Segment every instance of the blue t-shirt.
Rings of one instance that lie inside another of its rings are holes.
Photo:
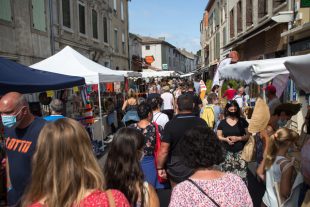
[[[62,115],[50,115],[45,117],[44,116],[44,120],[48,121],[49,122],[55,121],[62,118],[66,118]]]
[[[9,165],[9,173],[12,186],[14,193],[12,194],[8,192],[9,205],[16,204],[20,199],[31,176],[31,164],[32,156],[34,152],[39,134],[42,128],[46,122],[43,118],[35,117],[34,121],[27,127],[23,129],[13,127],[4,129],[6,145],[6,151],[8,159]]]

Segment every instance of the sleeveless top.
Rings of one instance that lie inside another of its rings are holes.
[[[290,196],[285,201],[281,201],[280,194],[280,185],[281,177],[282,173],[286,171],[289,167],[293,166],[295,159],[293,159],[289,162],[288,163],[289,160],[285,157],[281,156],[277,156],[272,166],[266,172],[266,190],[263,199],[264,204],[269,207],[279,206],[283,207],[287,207],[298,206],[298,199],[301,185],[303,181],[303,178],[300,172],[297,172],[297,174],[292,187]],[[281,164],[286,163],[283,168],[281,172]]]

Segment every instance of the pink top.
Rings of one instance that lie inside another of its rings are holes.
[[[109,203],[108,198],[106,193],[98,190],[96,190],[86,197],[81,201],[80,206],[87,207],[109,207]],[[112,190],[112,194],[114,199],[115,205],[117,207],[130,207],[130,205],[124,194],[117,190]],[[43,207],[43,205],[39,203],[35,203],[29,206],[30,207]]]
[[[227,97],[227,100],[232,100],[236,93],[236,90],[234,89],[227,89],[224,94],[223,96],[224,97],[222,98]]]
[[[253,204],[250,195],[246,186],[240,177],[231,173],[227,173],[222,177],[217,179],[207,180],[203,180],[191,179],[195,182],[220,206],[247,207],[253,207]],[[215,207],[212,201],[195,186],[188,181],[183,181],[174,188],[172,193],[170,202],[169,207],[186,207],[190,206],[201,207]]]

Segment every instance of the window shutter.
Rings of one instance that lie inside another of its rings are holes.
[[[42,31],[46,31],[45,13],[45,4],[44,0],[32,0],[32,18],[34,30],[35,29]]]
[[[12,19],[11,8],[10,0],[0,0],[0,19],[7,21],[10,21],[11,23]]]

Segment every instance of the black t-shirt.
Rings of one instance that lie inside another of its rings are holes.
[[[187,131],[191,129],[196,126],[200,126],[207,127],[207,123],[202,119],[198,117],[197,117],[193,114],[181,114],[177,115],[170,121],[166,124],[163,132],[162,141],[170,144],[170,151],[169,155],[178,155],[178,150],[176,150],[176,147],[179,142]]]
[[[10,178],[12,186],[16,193],[16,203],[20,197],[23,193],[26,186],[31,176],[31,161],[36,145],[39,133],[46,122],[44,119],[36,117],[32,123],[27,127],[23,129],[15,128],[16,127],[9,128],[5,128],[6,151],[8,159],[9,165],[9,170]]]
[[[244,136],[246,133],[245,129],[248,128],[248,123],[244,118],[240,117],[238,121],[234,126],[230,126],[225,119],[221,121],[217,129],[222,131],[224,137],[233,136]],[[230,145],[226,142],[223,142],[224,145],[227,150],[233,152],[238,152],[242,150],[246,142],[247,141],[239,141],[234,144],[235,145]]]
[[[193,101],[195,106],[194,105],[193,113],[194,115],[199,116],[200,114],[200,110],[199,105],[203,104],[202,103],[201,99],[200,98],[196,93],[192,91],[187,91],[189,92],[184,93],[193,97]]]

